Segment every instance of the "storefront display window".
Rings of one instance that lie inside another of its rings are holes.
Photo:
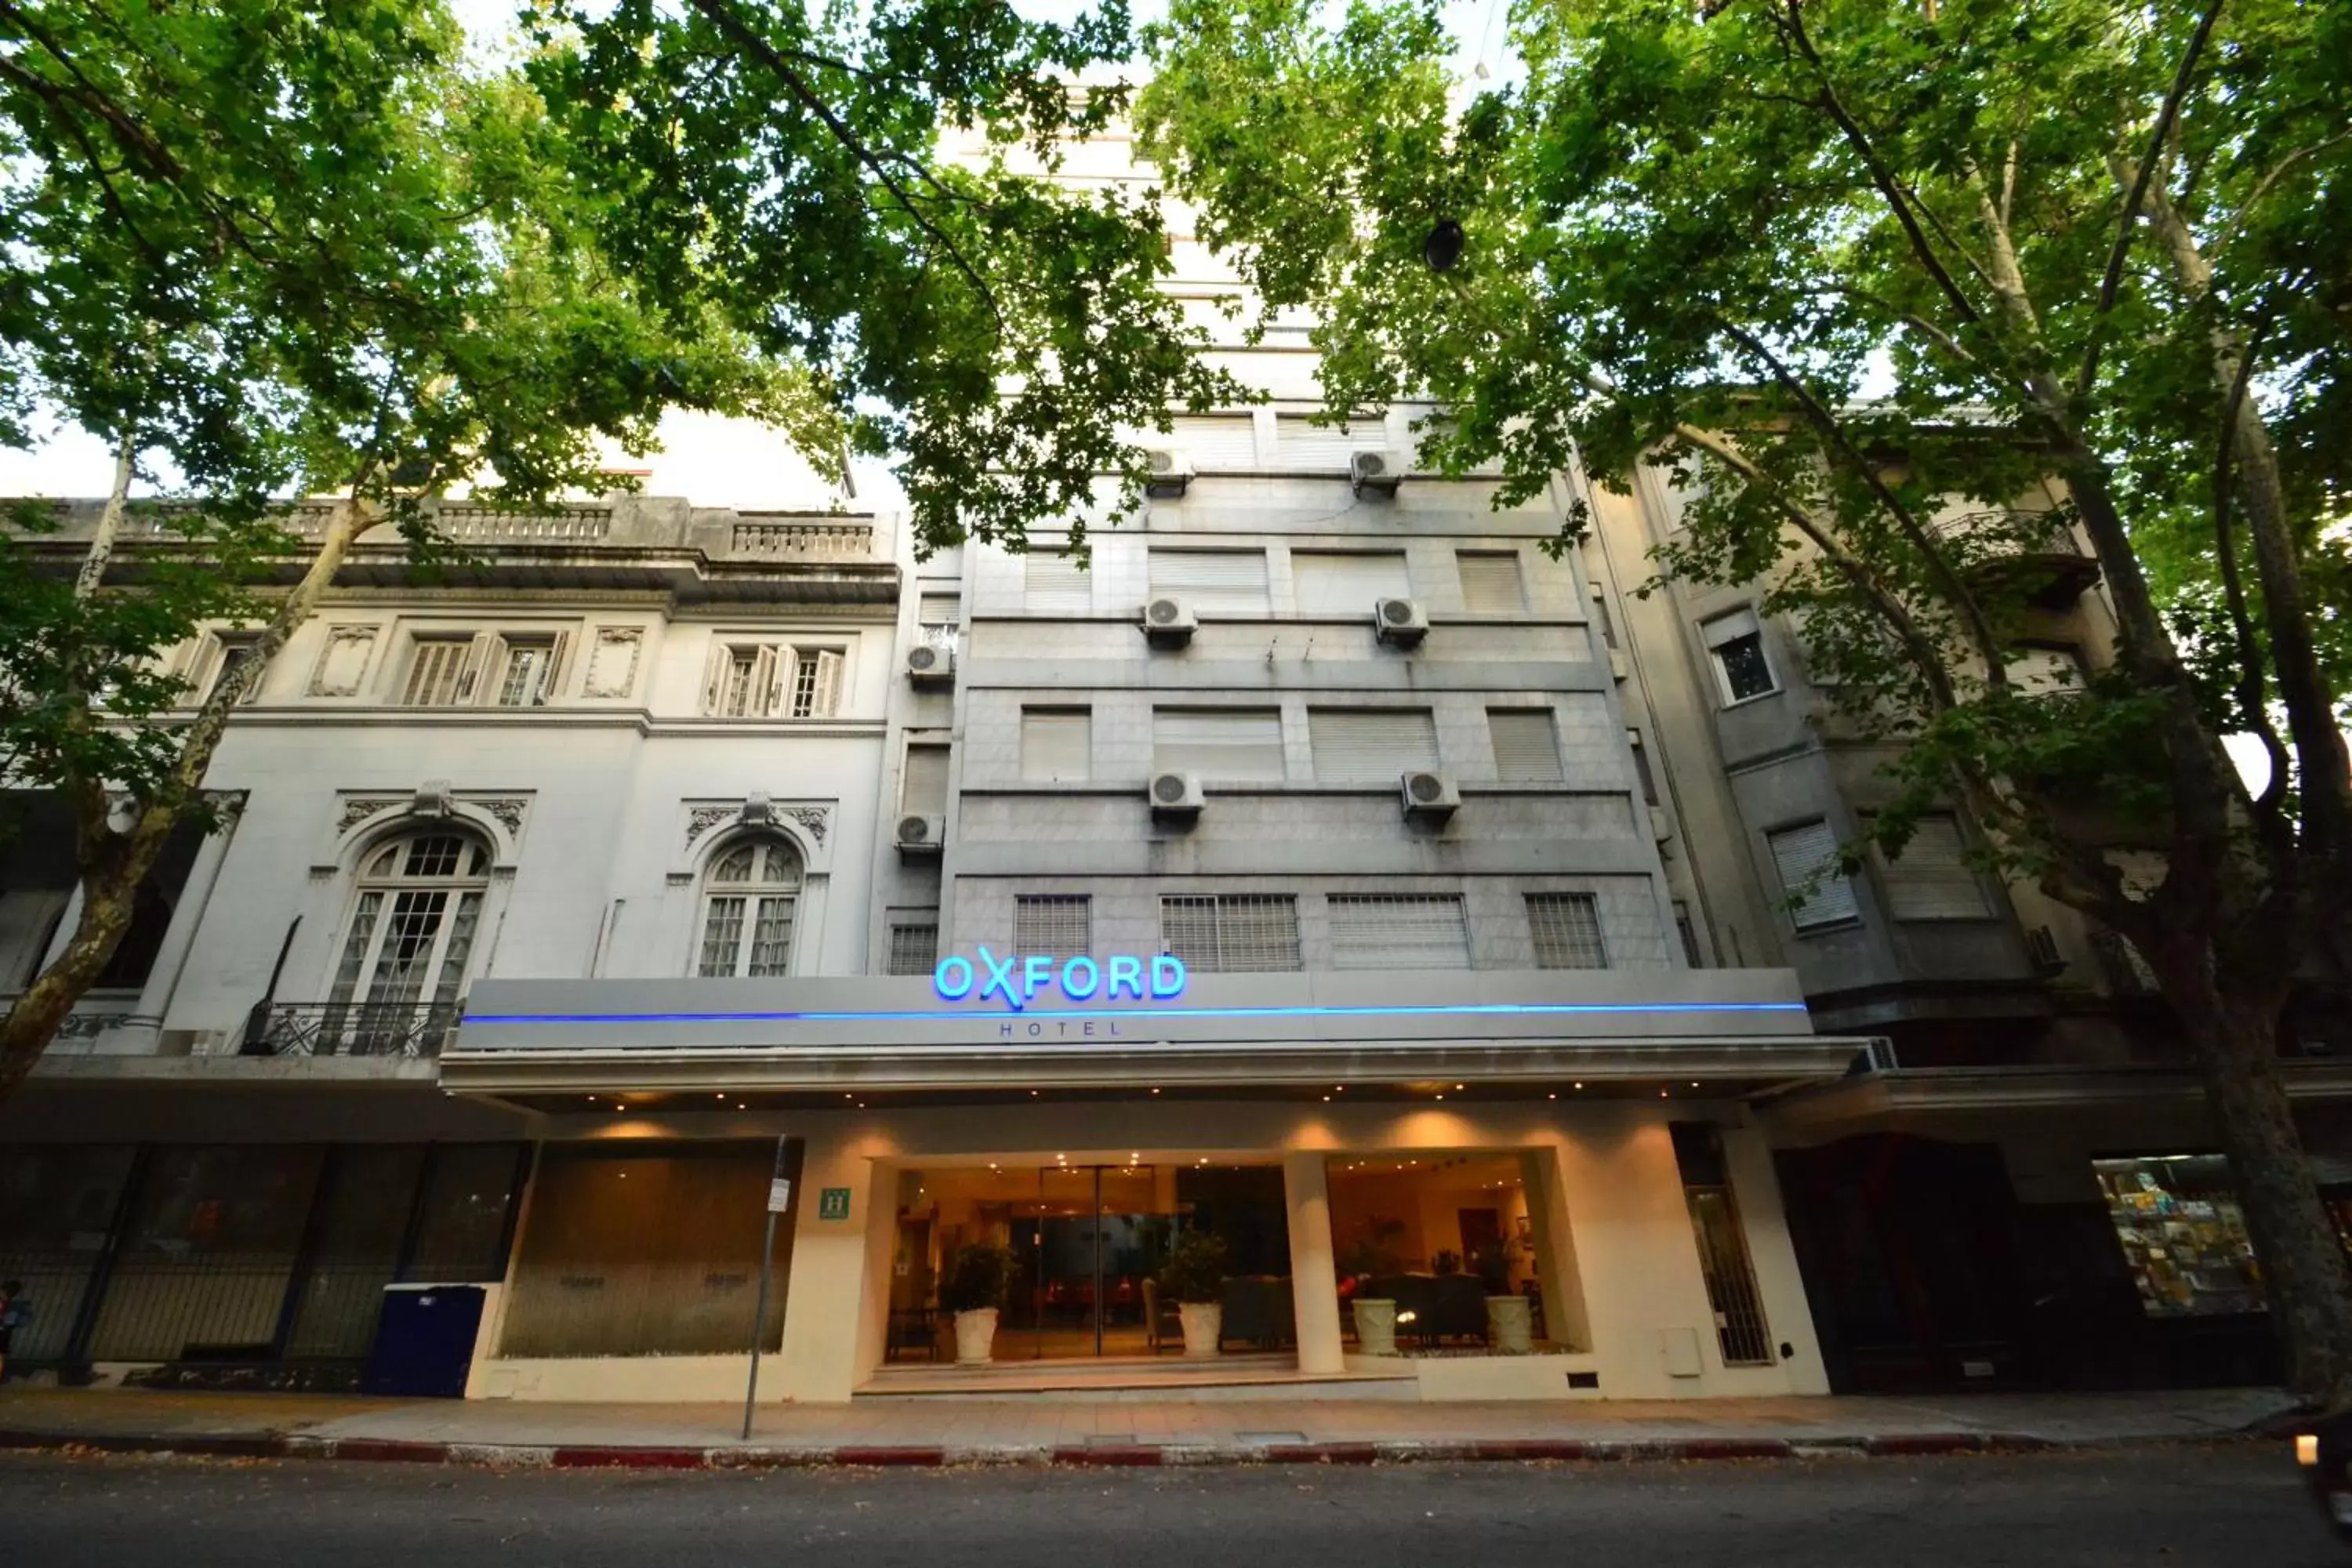
[[[2267,1310],[2242,1211],[2222,1155],[2208,1154],[2095,1160],[2093,1165],[2147,1315],[2161,1318],[2232,1315]]]

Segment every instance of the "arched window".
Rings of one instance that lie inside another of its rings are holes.
[[[370,851],[362,864],[352,911],[330,999],[333,1003],[455,1005],[464,981],[487,890],[490,855],[481,841],[460,830],[439,828],[402,836]]]
[[[705,878],[702,926],[696,973],[704,977],[784,975],[789,973],[796,902],[803,880],[802,863],[793,847],[781,838],[762,837],[741,841],[723,849],[712,859]]]

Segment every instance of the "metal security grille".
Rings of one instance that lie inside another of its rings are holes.
[[[1554,714],[1548,709],[1490,710],[1488,719],[1498,778],[1502,782],[1558,783],[1564,779]]]
[[[1770,1335],[1730,1182],[1718,1129],[1709,1123],[1675,1122],[1670,1129],[1697,1249],[1717,1330],[1720,1352],[1726,1366],[1773,1364]]]
[[[1768,839],[1784,892],[1802,898],[1791,915],[1794,923],[1800,931],[1827,926],[1859,918],[1852,882],[1836,868],[1837,839],[1827,821],[1818,821],[1769,833]]]
[[[937,964],[938,924],[934,921],[895,923],[891,925],[886,973],[891,975],[929,975]]]
[[[1201,472],[1245,471],[1256,468],[1255,420],[1245,416],[1179,416],[1173,418],[1173,434],[1168,438]],[[1153,433],[1141,437],[1142,445],[1154,446],[1163,439]]]
[[[1519,560],[1516,552],[1461,552],[1456,554],[1465,610],[1475,615],[1516,615],[1525,612],[1526,603]]]
[[[1033,552],[1024,557],[1024,607],[1033,612],[1085,615],[1092,609],[1092,575],[1074,560],[1058,554],[1038,552],[1051,549],[1041,542],[1033,543]]]
[[[1335,969],[1470,969],[1470,947],[1463,901],[1458,895],[1332,895],[1328,900]]]
[[[1546,969],[1601,969],[1608,967],[1596,900],[1591,893],[1528,894],[1526,900],[1537,967]]]
[[[1279,781],[1286,776],[1286,761],[1279,710],[1196,710],[1162,708],[1154,710],[1154,773],[1191,772],[1208,781]]]
[[[1091,954],[1090,925],[1090,899],[1085,895],[1021,895],[1016,897],[1014,946],[1020,954],[1045,954],[1058,959]]]
[[[1265,614],[1269,608],[1266,560],[1262,550],[1152,550],[1149,553],[1150,595],[1183,597],[1194,609]]]
[[[1436,769],[1440,763],[1433,713],[1426,709],[1310,710],[1309,727],[1315,777],[1320,782],[1394,784],[1403,772]]]
[[[1891,914],[1895,920],[1918,921],[1983,918],[1990,912],[1983,889],[1965,858],[1965,846],[1956,817],[1948,813],[1921,816],[1899,858],[1880,860],[1880,868]]]
[[[1297,552],[1291,554],[1297,608],[1302,614],[1339,614],[1360,617],[1370,616],[1378,599],[1410,596],[1411,587],[1405,555],[1400,552]]]
[[[1291,895],[1171,895],[1161,898],[1161,934],[1163,950],[1181,959],[1189,968],[1208,972],[1297,971],[1302,965],[1296,899]]]
[[[1091,710],[1024,709],[1021,719],[1021,771],[1024,782],[1083,781],[1090,777]]]

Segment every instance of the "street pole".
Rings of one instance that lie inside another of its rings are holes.
[[[779,1216],[790,1209],[792,1183],[786,1173],[788,1137],[780,1134],[777,1142],[766,1208],[748,1378],[741,1432],[743,1441],[751,1438],[766,1310],[771,1286],[774,1237]]]

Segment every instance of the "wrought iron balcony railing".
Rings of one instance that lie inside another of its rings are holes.
[[[462,1009],[458,1004],[363,1003],[265,1004],[256,1006],[248,1019],[240,1054],[254,1056],[357,1056],[435,1057],[457,1022]]]

